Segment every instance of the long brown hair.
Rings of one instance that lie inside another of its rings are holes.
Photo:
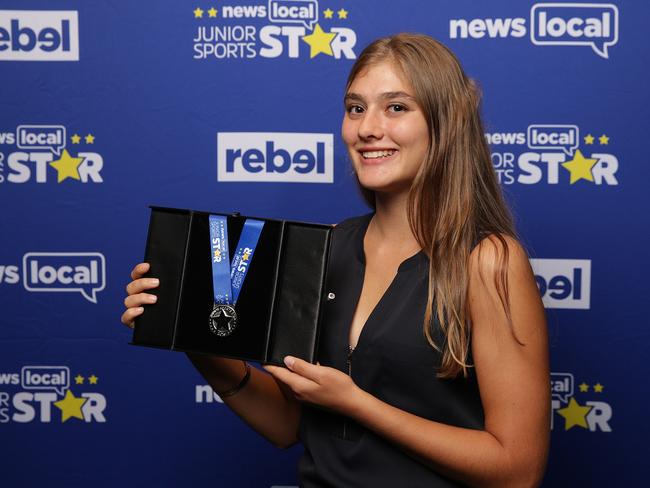
[[[411,186],[408,201],[408,219],[413,234],[429,258],[428,298],[423,327],[426,340],[443,355],[438,376],[452,378],[468,372],[471,325],[468,308],[469,256],[474,246],[487,235],[496,246],[498,257],[494,282],[501,303],[509,321],[510,317],[507,276],[508,249],[504,236],[515,236],[514,226],[492,166],[479,109],[481,96],[477,85],[465,75],[455,55],[445,46],[426,35],[402,33],[394,36],[376,40],[363,50],[352,68],[347,81],[346,92],[360,72],[371,65],[386,61],[393,62],[414,90],[414,96],[426,119],[430,135],[427,153]],[[361,188],[364,199],[374,208],[374,192]],[[436,330],[434,317],[438,319],[443,336]]]

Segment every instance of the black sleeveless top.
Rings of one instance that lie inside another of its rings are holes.
[[[363,327],[356,348],[349,354],[349,329],[363,285],[365,262],[363,240],[372,214],[347,220],[334,227],[326,290],[335,294],[335,298],[327,302],[319,342],[319,360],[321,365],[336,368],[351,375],[357,385],[386,403],[424,418],[456,426],[483,430],[484,418],[477,383],[472,369],[468,378],[444,380],[435,377],[442,358],[426,341],[422,327],[428,292],[428,259],[423,250],[402,262],[394,279]],[[409,456],[397,446],[345,417],[320,408],[303,404],[299,435],[306,449],[299,463],[300,485],[305,488],[320,487],[392,487],[446,487],[458,485]],[[434,337],[440,345],[443,338],[439,329]]]

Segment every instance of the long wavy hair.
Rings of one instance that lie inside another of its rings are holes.
[[[414,96],[426,119],[429,132],[429,143],[427,153],[411,186],[408,201],[408,221],[413,234],[429,259],[428,297],[423,326],[424,334],[430,345],[442,353],[438,377],[453,378],[461,374],[467,376],[470,365],[470,346],[471,326],[468,306],[469,260],[472,248],[487,235],[498,250],[494,282],[501,304],[511,325],[507,275],[508,249],[504,236],[515,237],[514,225],[492,165],[479,110],[481,95],[476,83],[466,76],[454,54],[442,44],[425,35],[403,33],[375,41],[365,48],[353,66],[347,80],[346,93],[357,76],[369,66],[388,61],[398,68],[414,90]],[[374,209],[374,193],[359,185],[365,200]],[[438,332],[434,316],[440,325]]]

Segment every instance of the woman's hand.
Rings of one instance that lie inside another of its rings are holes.
[[[342,413],[347,413],[354,405],[362,391],[348,375],[334,368],[315,365],[295,357],[287,356],[284,361],[288,369],[269,365],[264,366],[265,370],[272,374],[277,380],[288,386],[297,400],[314,404]]]
[[[223,401],[248,424],[275,445],[287,448],[297,442],[297,434],[300,417],[300,404],[292,398],[286,398],[274,378],[252,367],[249,381],[237,394],[228,397]],[[189,358],[197,369],[215,391],[227,391],[241,382],[244,372],[242,361],[205,354],[188,353]],[[126,288],[128,295],[124,301],[126,309],[121,317],[121,322],[130,327],[134,326],[134,319],[144,312],[144,305],[156,303],[157,296],[146,292],[159,286],[159,280],[155,278],[143,278],[150,268],[149,263],[139,263],[131,272],[131,281]]]
[[[121,317],[121,322],[129,327],[133,328],[135,318],[144,312],[143,305],[152,304],[157,301],[157,296],[150,294],[144,292],[159,286],[159,280],[155,278],[143,278],[143,275],[148,271],[150,267],[149,263],[140,263],[134,267],[131,273],[132,281],[127,285],[126,290],[128,294],[124,301],[126,310]]]

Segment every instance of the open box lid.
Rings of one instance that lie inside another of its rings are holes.
[[[218,337],[209,330],[209,318],[213,305],[213,294],[208,212],[158,207],[152,207],[145,257],[151,266],[148,276],[160,278],[160,286],[150,292],[158,296],[157,304],[145,306],[145,313],[137,318],[132,344],[177,350],[216,354],[220,356],[281,364],[283,356],[292,355],[314,362],[317,349],[318,331],[325,299],[325,284],[332,226],[262,218],[265,223],[246,278],[235,306],[238,318],[237,329],[228,337]],[[236,214],[213,214],[227,216],[230,255],[238,242],[246,217]]]

